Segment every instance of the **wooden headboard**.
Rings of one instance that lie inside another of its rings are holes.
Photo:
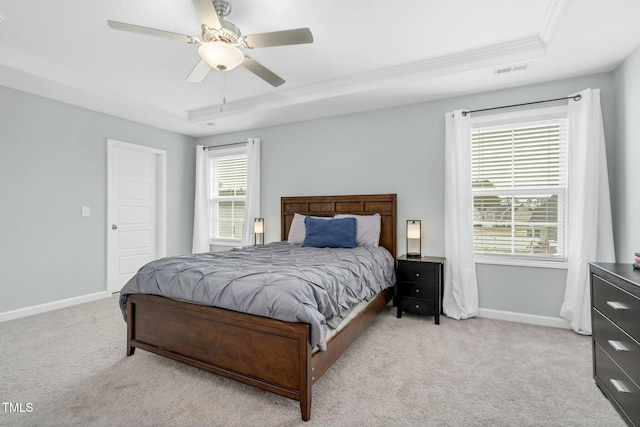
[[[397,194],[372,194],[370,195],[311,196],[281,197],[281,240],[287,240],[290,227],[295,213],[316,216],[332,216],[336,214],[350,214],[369,215],[377,213],[381,215],[381,226],[380,245],[385,248],[396,258],[396,206]]]

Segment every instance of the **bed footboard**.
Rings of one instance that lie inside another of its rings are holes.
[[[350,345],[375,319],[393,297],[394,287],[385,290],[357,317],[328,342],[327,351],[312,355],[310,340],[310,325],[305,323],[292,323],[206,306],[197,305],[148,294],[134,294],[129,296],[127,304],[127,355],[131,355],[138,348],[197,367],[300,402],[302,420],[310,420],[312,399],[311,386],[319,379]]]
[[[128,324],[127,355],[133,355],[135,348],[139,348],[299,401],[303,420],[309,420],[311,409],[311,360],[310,325],[302,323],[289,323],[232,311],[180,302],[154,295],[135,294],[129,296],[127,304]]]

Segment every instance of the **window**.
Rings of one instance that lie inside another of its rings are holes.
[[[247,187],[247,157],[245,149],[235,150],[210,150],[209,168],[210,174],[210,209],[209,234],[212,244],[237,244],[241,241],[244,224]]]
[[[504,262],[507,257],[513,262],[536,265],[536,261],[566,261],[567,179],[567,121],[566,106],[482,117],[472,120],[472,160],[471,165],[473,205],[474,249],[478,260],[486,262],[496,261]]]

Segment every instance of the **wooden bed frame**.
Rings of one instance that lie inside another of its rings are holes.
[[[373,321],[392,299],[395,287],[391,287],[384,291],[353,320],[327,342],[327,351],[312,353],[309,324],[287,322],[218,308],[187,303],[153,295],[135,294],[129,296],[127,304],[127,356],[133,355],[136,347],[299,401],[303,420],[310,420],[312,398],[311,387],[344,351]],[[335,214],[380,214],[382,226],[380,243],[396,257],[396,194],[374,195],[291,197],[281,197],[281,238],[286,241],[294,213],[317,216],[331,216]]]

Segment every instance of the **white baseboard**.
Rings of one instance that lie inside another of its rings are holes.
[[[0,313],[0,322],[7,321],[24,317],[42,313],[83,303],[89,302],[108,297],[110,294],[105,291],[95,293],[47,303]]]
[[[478,317],[482,317],[500,320],[504,320],[522,323],[559,328],[570,329],[570,324],[565,319],[558,317],[552,317],[535,315],[513,312],[480,308],[479,311]]]

